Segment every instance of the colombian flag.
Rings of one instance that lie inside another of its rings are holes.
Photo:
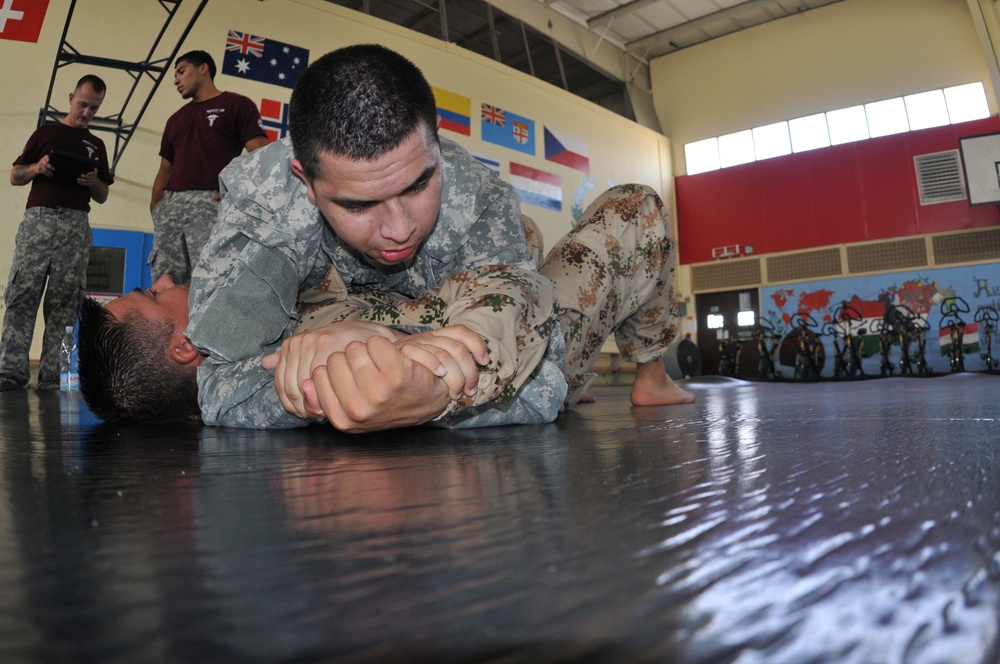
[[[462,96],[455,93],[431,86],[436,101],[438,121],[438,128],[447,130],[470,137],[471,100],[467,97]]]

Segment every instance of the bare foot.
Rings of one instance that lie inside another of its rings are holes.
[[[585,391],[580,397],[577,403],[593,403],[597,401],[597,399],[595,395],[589,391]]]
[[[659,360],[637,365],[636,378],[630,395],[632,404],[638,406],[668,405],[693,403],[696,398],[694,394],[680,387],[667,375],[662,363]]]

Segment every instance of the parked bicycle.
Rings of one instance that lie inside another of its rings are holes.
[[[739,377],[739,365],[742,352],[742,343],[739,338],[737,328],[727,321],[725,321],[722,328],[717,331],[720,333],[719,339],[720,365],[719,370],[719,374],[723,376],[735,377]]]
[[[939,330],[949,329],[949,341],[950,339],[948,354],[951,372],[965,372],[964,357],[964,331],[966,324],[960,314],[970,312],[969,306],[965,300],[957,296],[944,298],[941,304],[942,319],[939,324]]]
[[[979,324],[979,328],[981,343],[981,350],[980,357],[986,362],[986,371],[993,371],[1000,366],[1000,361],[992,356],[992,338],[996,331],[1000,320],[1000,315],[994,307],[990,305],[980,305],[977,309],[974,316],[975,322]]]
[[[834,310],[831,320],[823,325],[823,334],[832,338],[833,350],[833,372],[834,378],[865,376],[862,366],[861,346],[866,329],[857,324],[865,320],[856,309],[848,305],[843,305]]]
[[[775,357],[778,351],[780,338],[772,324],[762,317],[753,328],[753,335],[759,355],[758,366],[758,377],[762,380],[774,380],[780,377],[781,373],[776,367]]]
[[[794,377],[799,380],[820,380],[825,359],[825,355],[820,337],[819,325],[809,312],[798,312],[791,317],[790,324],[791,329],[786,338],[796,334],[797,347],[794,363]]]

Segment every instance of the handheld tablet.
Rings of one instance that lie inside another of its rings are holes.
[[[53,178],[63,181],[69,181],[74,182],[81,175],[97,168],[98,164],[97,160],[91,159],[81,155],[60,150],[52,149],[49,155],[49,159],[55,170]]]

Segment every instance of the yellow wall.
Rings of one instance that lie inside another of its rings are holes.
[[[562,176],[563,213],[556,213],[527,205],[524,210],[540,224],[548,247],[569,228],[573,193],[585,176],[577,171],[545,161],[540,135],[546,124],[588,141],[594,186],[584,198],[587,204],[611,183],[638,182],[654,186],[672,203],[672,179],[669,141],[663,136],[565,92],[478,55],[319,0],[211,0],[180,51],[201,48],[211,53],[221,67],[227,29],[239,30],[308,48],[311,58],[351,43],[376,42],[396,49],[422,68],[431,84],[471,98],[473,111],[473,139],[442,131],[475,152],[499,158],[504,176],[510,159]],[[4,80],[8,98],[0,107],[0,154],[12,162],[35,127],[39,108],[43,106],[70,0],[51,0],[39,43],[33,44],[0,40],[0,56],[8,65]],[[160,133],[167,117],[183,103],[172,86],[172,75],[168,73],[120,162],[108,202],[91,211],[92,226],[152,231],[148,210],[150,187],[157,168]],[[69,31],[69,41],[79,52],[129,60],[144,59],[166,14],[157,0],[87,0],[78,3]],[[533,119],[538,136],[535,158],[478,140],[478,105],[483,101]],[[0,282],[5,286],[13,251],[14,238],[29,189],[0,185],[0,209],[5,211],[0,227]],[[242,93],[259,103],[263,97],[287,101],[290,89],[217,75],[218,88]],[[109,90],[101,115],[120,107],[131,81],[125,73],[93,70],[107,80]],[[54,96],[56,109],[66,110],[66,97],[79,77],[92,69],[73,64],[60,70]],[[186,0],[168,34],[175,42],[196,1]],[[41,323],[39,314],[32,357],[38,358]],[[101,133],[110,150],[113,139]]]
[[[823,7],[732,34],[658,58],[651,63],[654,104],[663,131],[672,141],[675,174],[685,173],[683,150],[686,143],[807,115],[953,85],[982,81],[996,113],[992,83],[967,0],[845,0]]]

